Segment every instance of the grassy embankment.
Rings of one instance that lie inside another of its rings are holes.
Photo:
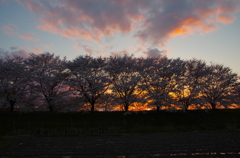
[[[158,111],[138,112],[130,112],[132,113],[124,116],[124,112],[94,112],[90,113],[76,112],[63,113],[53,112],[54,113],[46,112],[27,112],[29,113],[14,112],[0,111],[0,136],[9,135],[27,135],[31,134],[42,135],[46,134],[53,135],[60,135],[71,134],[71,132],[67,131],[72,129],[79,130],[78,133],[84,134],[95,134],[128,133],[143,133],[166,132],[192,132],[215,131],[223,130],[232,131],[240,129],[240,109],[236,109],[232,110],[219,110],[206,112],[202,110],[192,110],[185,113],[181,111],[175,112]],[[72,135],[74,135],[74,131],[72,131]],[[45,128],[45,131],[41,130]]]
[[[154,133],[185,132],[196,132],[219,131],[235,131],[240,130],[240,109],[228,110],[219,110],[207,112],[203,110],[193,110],[185,112],[180,111],[176,112],[157,111],[137,112],[131,112],[131,114],[127,114],[123,112],[92,112],[87,113],[81,112],[70,112],[66,113],[52,112],[54,113],[46,112],[27,112],[29,113],[16,112],[0,111],[0,148],[10,143],[13,143],[22,136],[67,136],[90,135],[116,135],[128,133]]]

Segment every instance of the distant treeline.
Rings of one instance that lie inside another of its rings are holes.
[[[163,108],[168,109],[179,109],[186,110],[191,107],[199,109],[205,108],[212,109],[223,107],[227,108],[235,104],[240,104],[240,86],[238,74],[232,72],[230,68],[220,64],[216,64],[212,63],[208,64],[205,61],[196,59],[187,60],[183,60],[179,58],[174,59],[170,59],[164,56],[149,58],[135,57],[132,55],[121,55],[106,57],[79,56],[69,62],[66,58],[62,59],[58,56],[47,52],[42,54],[32,54],[26,59],[17,56],[0,59],[0,108],[8,108],[12,111],[16,108],[26,110],[31,110],[38,109],[43,110],[49,109],[49,111],[60,110],[64,111],[88,110],[92,111],[97,110],[105,110],[109,111],[116,110],[122,110],[127,111],[131,108],[140,109],[155,108],[157,111]]]

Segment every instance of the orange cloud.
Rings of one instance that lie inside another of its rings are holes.
[[[174,35],[182,34],[188,32],[186,30],[179,28],[175,28],[177,29],[173,30],[172,34],[173,32],[173,36]]]

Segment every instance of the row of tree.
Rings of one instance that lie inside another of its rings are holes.
[[[204,61],[195,59],[188,60],[174,59],[170,59],[166,57],[142,58],[126,55],[95,58],[87,55],[83,56],[77,56],[74,60],[70,61],[47,52],[42,54],[31,54],[28,58],[24,59],[18,56],[10,58],[0,59],[0,90],[1,102],[0,106],[3,108],[10,108],[11,112],[16,108],[42,108],[47,107],[51,112],[55,109],[87,109],[93,111],[97,108],[111,110],[119,108],[126,111],[132,106],[138,107],[142,106],[150,108],[155,107],[158,111],[162,108],[179,108],[186,110],[191,106],[198,108],[210,108],[215,109],[219,106],[223,106],[227,107],[233,104],[239,104],[240,96],[240,86],[237,74],[232,72],[230,68],[217,64],[208,64]]]

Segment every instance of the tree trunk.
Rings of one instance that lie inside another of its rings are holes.
[[[51,104],[49,104],[49,112],[53,112],[53,105]]]
[[[129,106],[127,105],[125,105],[124,108],[125,111],[128,111],[129,110]]]
[[[11,103],[10,101],[10,111],[13,111],[14,109],[14,103]]]
[[[10,111],[14,111],[14,104],[17,102],[13,101],[8,102],[10,103]]]
[[[156,111],[160,111],[160,106],[161,108],[162,102],[160,101],[156,101],[154,102],[156,106]]]
[[[189,104],[187,102],[184,107],[185,109],[183,110],[188,111]]]
[[[91,111],[92,113],[95,109],[95,100],[93,99],[90,103],[91,107]]]
[[[216,110],[216,103],[211,103],[212,110]]]
[[[91,104],[91,111],[92,113],[95,109],[94,104]]]

